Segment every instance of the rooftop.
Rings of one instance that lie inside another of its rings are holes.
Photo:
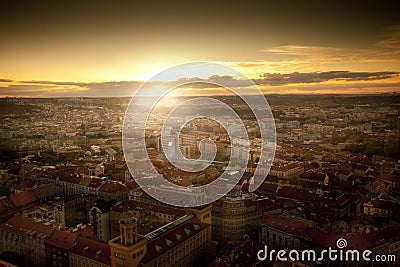
[[[107,265],[110,265],[111,263],[110,257],[111,253],[110,248],[107,244],[103,243],[93,240],[81,237],[78,236],[74,241],[71,246],[71,253],[77,254],[81,256],[89,258],[92,260],[100,262]]]
[[[66,231],[62,231],[57,229],[55,229],[51,235],[49,237],[46,242],[46,244],[65,250],[70,250],[72,244],[76,237],[76,235],[72,233]]]

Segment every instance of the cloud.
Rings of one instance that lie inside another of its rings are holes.
[[[382,80],[392,78],[398,76],[400,73],[398,72],[360,72],[338,71],[329,71],[327,72],[314,72],[306,73],[294,72],[285,74],[277,73],[266,73],[262,74],[260,79],[254,80],[258,84],[262,84],[275,86],[289,84],[294,84],[315,83],[319,83],[332,80],[355,81],[363,81]]]
[[[279,73],[264,73],[252,80],[257,84],[267,93],[272,91],[279,92],[291,91],[296,90],[306,92],[310,91],[329,90],[339,89],[344,91],[348,88],[359,88],[371,91],[365,88],[379,87],[397,91],[400,86],[397,78],[400,76],[399,72],[388,71],[376,72],[325,71],[327,72],[301,72]],[[72,97],[76,96],[99,97],[132,96],[137,89],[144,82],[138,81],[128,81],[90,82],[86,83],[80,82],[38,81],[13,81],[7,84],[3,84],[0,88],[0,96],[29,96],[52,97]],[[251,85],[248,81],[238,79],[235,77],[227,75],[214,75],[207,78],[201,79],[193,77],[191,78],[182,78],[177,81],[185,84],[182,88],[188,89],[192,95],[213,92],[218,94],[222,91],[217,89],[219,84],[223,84],[228,87],[233,88],[240,88],[244,89]],[[162,85],[168,88],[175,82],[168,82],[156,81],[154,85]],[[318,84],[329,81],[344,81],[340,85],[335,83],[324,83],[322,86]],[[391,80],[382,82],[380,82],[391,78]],[[12,81],[8,79],[1,79],[3,80]]]
[[[263,62],[236,62],[238,63],[233,63],[232,66],[237,67],[250,68],[263,66],[267,63]]]
[[[400,25],[392,25],[384,30],[380,41],[362,48],[322,46],[314,45],[292,44],[282,45],[267,48],[259,51],[264,52],[264,56],[268,61],[272,73],[281,72],[299,71],[303,72],[320,71],[329,71],[333,69],[341,69],[346,65],[346,69],[356,71],[360,70],[367,71],[375,70],[378,71],[382,70],[382,65],[385,64],[385,70],[392,71],[398,71],[400,59]],[[237,67],[245,69],[250,67],[245,66],[239,66]]]
[[[6,82],[4,83],[9,82],[13,82],[13,80],[9,79],[0,79],[0,82]]]
[[[274,53],[283,55],[304,56],[308,56],[319,55],[334,54],[346,52],[349,50],[345,48],[340,48],[321,46],[315,46],[295,45],[284,45],[280,46],[277,46],[267,49],[260,50],[263,52]]]
[[[383,62],[398,62],[400,59],[400,53],[398,45],[398,37],[391,37],[391,38],[383,40],[374,47],[367,49],[348,48],[338,47],[314,46],[288,45],[274,47],[260,51],[282,56],[283,58],[278,59],[276,63],[282,63],[289,60],[298,60],[303,65],[312,64],[318,66],[318,64],[322,64],[327,65],[327,64],[362,63],[367,64]]]
[[[92,97],[101,96],[129,96],[143,83],[140,81],[121,81],[99,82],[90,82],[86,83],[82,82],[63,82],[55,81],[33,80],[28,81],[22,81],[18,82],[19,84],[9,86],[9,88],[20,92],[21,84],[28,85],[37,86],[42,89],[42,92],[47,92],[49,96],[55,95],[62,96],[94,96]]]
[[[386,38],[376,44],[379,47],[387,49],[400,49],[400,25],[395,25],[393,26],[392,26],[387,29]]]

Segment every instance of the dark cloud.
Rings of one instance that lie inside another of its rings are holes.
[[[392,25],[394,26],[388,27],[388,28],[385,39],[377,43],[377,46],[380,47],[387,49],[400,49],[400,25]]]
[[[72,82],[41,81],[36,81],[13,81],[16,83],[6,86],[0,87],[0,95],[27,96],[65,97],[83,96],[94,97],[132,96],[135,91],[143,82],[137,81],[116,81],[92,83]]]
[[[394,77],[399,75],[399,72],[360,72],[338,71],[330,71],[326,72],[318,72],[304,73],[296,72],[284,74],[278,73],[265,73],[261,75],[261,79],[257,79],[254,81],[258,84],[262,84],[275,86],[280,85],[300,83],[319,83],[331,80],[358,81],[363,81],[382,80]]]
[[[13,80],[9,79],[0,79],[0,82],[13,82]]]
[[[35,81],[14,81],[14,83],[7,86],[0,87],[0,95],[16,95],[37,96],[41,95],[50,97],[71,96],[109,97],[120,96],[132,96],[143,82],[141,81],[117,81],[90,83],[76,82],[36,81]],[[400,75],[400,72],[360,72],[338,71],[330,71],[326,72],[316,72],[304,73],[296,72],[284,74],[280,73],[265,73],[259,76],[261,78],[252,80],[259,85],[268,85],[278,87],[275,91],[297,83],[314,85],[322,82],[334,80],[365,82],[361,84],[352,85],[348,84],[336,85],[325,84],[322,89],[328,89],[334,86],[334,88],[357,87],[374,87],[378,86],[391,87],[397,87],[400,85],[391,83],[387,84],[381,84],[373,83],[372,81],[388,79]],[[211,88],[216,88],[223,84],[224,86],[232,88],[244,88],[253,85],[245,80],[240,80],[231,76],[224,76],[214,75],[204,79],[194,78],[182,78],[178,80],[186,88],[200,89]],[[164,85],[171,87],[177,82],[168,82],[156,81],[154,85]],[[13,81],[7,79],[1,79],[0,81]]]
[[[252,79],[256,84],[263,85],[268,85],[275,86],[300,83],[306,84],[315,83],[319,83],[331,80],[356,81],[367,81],[382,80],[394,77],[399,75],[399,72],[360,72],[338,71],[329,71],[327,72],[316,72],[304,73],[296,72],[284,74],[278,73],[265,73],[260,75],[261,79]],[[204,88],[204,84],[223,84],[229,87],[246,87],[251,85],[247,80],[239,80],[231,76],[225,76],[213,75],[206,79],[200,79],[202,83],[194,84],[186,87],[195,88]],[[185,78],[179,80],[183,82],[189,83],[195,80],[194,78]]]

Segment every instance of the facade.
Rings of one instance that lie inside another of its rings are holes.
[[[98,200],[94,206],[90,209],[89,216],[91,226],[92,226],[97,238],[101,240],[106,242],[111,239],[110,216],[110,211],[111,207],[115,204],[115,201],[111,200],[110,201],[102,200]]]
[[[304,172],[304,168],[295,164],[287,164],[289,165],[279,166],[272,166],[269,173],[270,176],[275,176],[279,178],[285,179],[289,179],[294,178],[298,176]]]
[[[76,235],[66,231],[55,229],[46,241],[46,266],[61,267],[70,267],[69,257],[69,253],[71,246],[75,239]]]
[[[181,134],[179,137],[179,142],[180,148],[185,147],[189,150],[189,155],[192,155],[196,153],[198,147],[198,143],[197,136],[192,134]]]
[[[60,186],[65,194],[69,196],[69,195],[73,195],[81,193],[80,190],[79,183],[82,177],[77,174],[71,173],[60,173],[56,180],[56,184]]]
[[[52,225],[46,225],[32,220],[21,215],[16,215],[0,226],[0,253],[6,252],[6,251],[15,253],[24,259],[25,263],[29,266],[47,266],[46,261],[45,242],[54,229]]]
[[[304,183],[311,184],[321,184],[328,185],[329,183],[329,177],[327,174],[312,172],[314,171],[308,171],[301,174],[298,179],[302,182]],[[305,187],[309,186],[310,185],[305,185]]]
[[[233,241],[237,242],[243,239],[245,235],[249,236],[251,239],[258,240],[258,232],[261,222],[262,210],[258,207],[257,202],[249,199],[244,199],[240,197],[234,198],[229,198],[227,197],[222,200],[216,201],[213,205],[212,214],[213,236],[213,240],[220,241]]]
[[[307,223],[295,220],[282,216],[273,214],[263,216],[263,222],[261,228],[261,244],[265,244],[269,247],[275,249],[301,249],[301,237],[309,226]]]
[[[146,253],[147,246],[146,245],[146,237],[142,236],[137,233],[137,222],[132,213],[132,212],[125,213],[123,218],[120,219],[120,235],[117,237],[109,241],[109,245],[111,250],[111,267],[126,267],[130,266],[134,267],[139,265],[140,261]]]
[[[62,209],[64,213],[66,227],[71,227],[76,225],[80,223],[85,223],[89,221],[89,210],[94,204],[96,200],[96,196],[90,195],[74,195],[72,196],[68,196],[63,199],[63,204]]]
[[[366,215],[373,216],[383,217],[388,218],[392,218],[393,216],[393,212],[395,209],[396,204],[393,202],[388,200],[374,199],[366,203],[364,203],[364,212]]]
[[[334,217],[335,218],[341,218],[352,215],[351,214],[351,203],[352,203],[349,198],[344,195],[340,195],[340,196],[334,198],[328,197],[321,197],[319,200],[320,205],[323,205],[327,210],[330,216]]]

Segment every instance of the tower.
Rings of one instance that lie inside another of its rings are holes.
[[[109,241],[109,243],[111,250],[111,267],[119,267],[123,266],[130,267],[134,267],[139,265],[140,261],[146,253],[146,239],[144,236],[137,234],[137,219],[133,215],[133,211],[127,211],[119,221],[120,229],[120,235],[117,237]]]

